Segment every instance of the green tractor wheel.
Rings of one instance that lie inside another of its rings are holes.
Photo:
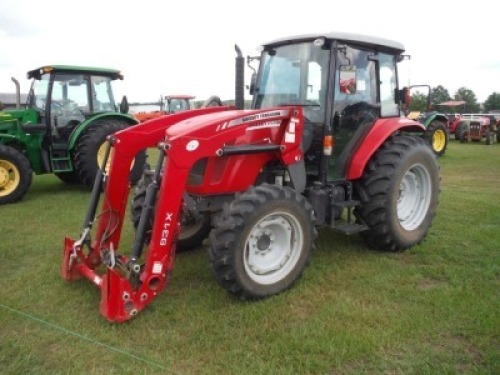
[[[79,178],[77,174],[73,171],[71,172],[56,172],[55,175],[57,178],[66,184],[70,185],[74,185],[79,184],[81,183]]]
[[[15,202],[21,199],[27,192],[31,184],[32,178],[32,171],[28,160],[21,152],[9,146],[4,145],[0,145],[0,205]]]
[[[75,149],[75,168],[81,181],[89,188],[93,187],[96,174],[103,162],[107,144],[106,137],[129,126],[126,122],[115,119],[102,119],[96,121],[82,134],[77,142]],[[136,157],[131,167],[130,182],[135,185],[141,176],[143,168],[146,159],[146,155],[143,150]],[[109,168],[109,164],[112,158],[111,152],[106,168]]]
[[[434,120],[429,124],[425,133],[424,134],[424,139],[426,139],[434,153],[438,156],[442,156],[445,152],[448,144],[448,131],[445,124],[440,121]]]

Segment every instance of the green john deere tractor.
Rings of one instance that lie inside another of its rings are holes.
[[[71,66],[51,65],[28,71],[27,78],[33,80],[25,108],[21,109],[19,101],[16,109],[0,112],[0,205],[20,200],[27,192],[31,184],[33,171],[36,175],[53,173],[62,181],[69,184],[82,183],[91,189],[100,164],[103,160],[106,148],[107,136],[138,123],[134,117],[128,114],[128,104],[125,96],[118,107],[113,94],[112,82],[123,79],[122,74],[117,70],[111,69]],[[133,185],[140,177],[146,157],[145,152],[136,156],[131,168],[130,180]],[[17,96],[19,99],[19,84],[17,84]]]
[[[415,111],[408,112],[408,118],[418,121],[424,125],[426,129],[425,133],[422,134],[423,139],[427,142],[433,151],[438,156],[442,156],[445,152],[450,138],[449,134],[448,119],[445,114],[437,111],[431,110],[431,89],[429,85],[412,85],[410,88],[411,92],[421,89],[427,90],[427,94],[420,94],[426,97],[425,112]]]

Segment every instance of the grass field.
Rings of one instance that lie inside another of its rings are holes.
[[[59,277],[64,235],[79,236],[89,196],[84,189],[66,186],[53,176],[35,176],[32,188],[21,203],[0,207],[0,374],[362,374],[500,374],[500,145],[462,144],[452,141],[445,156],[439,159],[442,177],[440,206],[431,231],[423,243],[403,253],[389,254],[370,251],[358,236],[348,237],[321,229],[316,251],[301,280],[290,291],[261,302],[239,302],[219,287],[211,273],[205,248],[178,255],[171,283],[159,297],[133,320],[123,324],[109,324],[99,313],[100,292],[86,280],[68,284]],[[127,219],[121,248],[124,253],[130,250],[131,226]]]

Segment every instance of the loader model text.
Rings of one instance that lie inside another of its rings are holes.
[[[168,238],[172,229],[170,229],[172,221],[173,213],[167,212],[165,216],[165,218],[161,234],[160,242],[160,246],[166,246],[167,244]]]

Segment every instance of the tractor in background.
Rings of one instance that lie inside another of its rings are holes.
[[[119,106],[115,100],[112,84],[115,80],[121,80],[124,76],[116,69],[53,65],[49,65],[27,72],[27,78],[33,80],[25,108],[21,109],[19,102],[16,109],[0,112],[0,204],[16,202],[26,194],[30,186],[33,172],[38,175],[52,173],[65,183],[81,183],[92,189],[97,172],[102,165],[107,142],[107,136],[117,131],[128,128],[139,123],[135,118],[127,114],[128,104],[125,96]],[[131,170],[130,181],[134,184],[141,176],[146,157],[145,152],[141,152],[129,166]],[[19,98],[19,85],[15,86]]]
[[[193,239],[191,247],[203,237],[193,224],[188,230],[183,225],[185,217],[191,217],[208,236],[210,265],[216,280],[229,293],[242,300],[255,300],[269,297],[287,290],[299,280],[313,252],[317,228],[323,227],[344,235],[360,235],[371,248],[382,251],[403,251],[423,241],[431,226],[439,200],[439,169],[436,156],[421,135],[426,129],[421,123],[403,117],[401,110],[408,97],[408,88],[398,89],[397,63],[403,59],[404,46],[400,42],[364,35],[334,32],[281,38],[263,45],[258,71],[251,77],[250,92],[253,96],[252,108],[244,111],[244,57],[237,47],[235,106],[213,106],[159,117],[110,135],[106,156],[112,155],[109,169],[101,167],[97,174],[81,233],[76,239],[65,238],[60,276],[68,282],[84,276],[101,292],[100,312],[110,322],[123,322],[135,316],[153,301],[171,280],[179,240]],[[155,168],[147,173],[148,181],[145,194],[135,195],[131,200],[139,215],[130,252],[120,251],[120,240],[130,198],[129,167],[135,155],[155,145],[159,151]],[[348,90],[343,89],[341,82],[351,82]]]
[[[153,111],[138,111],[133,114],[138,121],[142,122],[168,114],[173,114],[182,111],[191,110],[196,108],[194,100],[196,96],[188,95],[169,95],[160,98],[159,106],[159,110]],[[222,104],[220,100],[217,96],[212,96],[202,104],[202,107],[213,106],[221,106]]]
[[[424,112],[416,111],[412,111],[407,114],[408,118],[418,121],[424,125],[425,131],[422,135],[436,155],[440,156],[444,155],[450,138],[450,134],[448,126],[448,119],[445,114],[434,110],[432,110],[431,99],[431,89],[429,85],[413,85],[409,87],[411,91],[416,90],[420,91],[422,88],[427,91],[426,96],[426,106]]]
[[[153,111],[137,111],[133,113],[134,117],[141,122],[142,122],[167,114],[171,114],[176,112],[193,109],[195,108],[194,100],[196,96],[188,95],[168,95],[164,97],[162,95],[158,104],[160,109]]]
[[[495,117],[484,114],[473,115],[463,114],[457,123],[455,131],[455,139],[456,139],[463,143],[471,141],[481,142],[484,138],[486,145],[490,145],[495,142],[495,137],[497,137],[497,141],[499,141],[497,132],[498,131]]]

